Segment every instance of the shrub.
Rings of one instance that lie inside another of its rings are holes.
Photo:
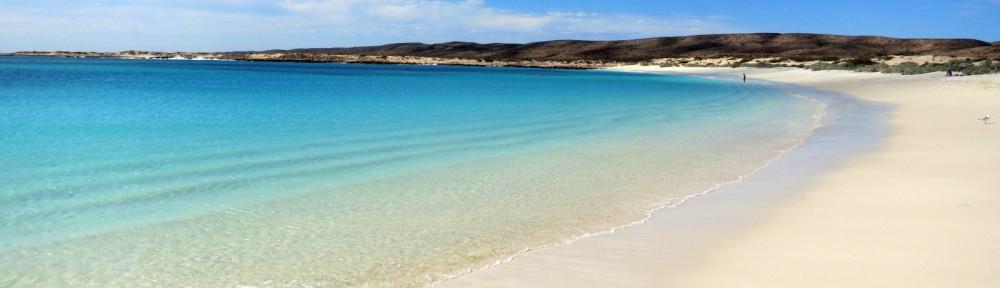
[[[741,58],[740,60],[731,64],[730,67],[735,68],[742,66],[746,63],[752,60],[753,59],[745,58]]]
[[[982,61],[981,65],[968,65],[956,68],[956,70],[968,75],[981,74],[996,73],[1000,73],[1000,63],[996,63],[989,59]]]
[[[909,75],[926,73],[928,66],[926,65],[921,65],[914,62],[905,62],[891,67],[883,72],[888,73],[898,73],[906,75]]]
[[[853,58],[847,61],[846,62],[851,65],[856,66],[875,65],[873,64],[877,64],[869,58],[865,57],[859,57],[857,58]]]

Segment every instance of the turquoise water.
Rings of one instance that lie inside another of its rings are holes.
[[[772,87],[689,77],[586,71],[461,67],[0,57],[0,287],[237,287],[386,287],[419,286],[526,251],[639,220],[651,209],[749,173],[802,140],[816,125],[817,104]]]

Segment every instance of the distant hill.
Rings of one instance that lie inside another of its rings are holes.
[[[240,59],[252,53],[283,54],[296,54],[302,57],[321,54],[335,55],[401,56],[496,60],[505,61],[564,61],[587,60],[624,62],[679,57],[794,57],[798,58],[849,57],[872,57],[888,55],[934,55],[985,58],[1000,58],[1000,42],[993,43],[972,39],[904,39],[875,36],[850,36],[815,34],[752,33],[748,34],[725,34],[666,37],[613,41],[558,40],[521,44],[454,42],[434,44],[412,43],[401,43],[376,46],[344,48],[320,48],[281,50],[229,52],[221,53],[230,58]]]
[[[725,34],[666,37],[613,41],[556,40],[523,44],[454,42],[434,44],[414,43],[401,43],[376,46],[341,48],[317,48],[282,50],[220,52],[166,52],[144,51],[99,52],[57,51],[24,51],[13,54],[19,56],[148,59],[172,59],[319,62],[430,65],[503,66],[580,69],[591,69],[630,64],[673,66],[709,66],[798,67],[819,70],[831,69],[912,74],[951,70],[967,74],[1000,73],[1000,42],[991,43],[973,39],[905,39],[875,36],[852,36],[813,34],[752,33],[748,34]]]

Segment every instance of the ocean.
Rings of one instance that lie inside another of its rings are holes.
[[[825,105],[773,85],[684,76],[519,68],[339,64],[0,57],[0,287],[418,287],[503,261],[517,254],[605,232],[646,218],[649,212],[744,177],[799,144],[819,125]]]

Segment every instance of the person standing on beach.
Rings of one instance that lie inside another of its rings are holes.
[[[743,80],[743,82],[746,83],[747,81],[747,77],[746,73],[744,73],[742,74]]]

